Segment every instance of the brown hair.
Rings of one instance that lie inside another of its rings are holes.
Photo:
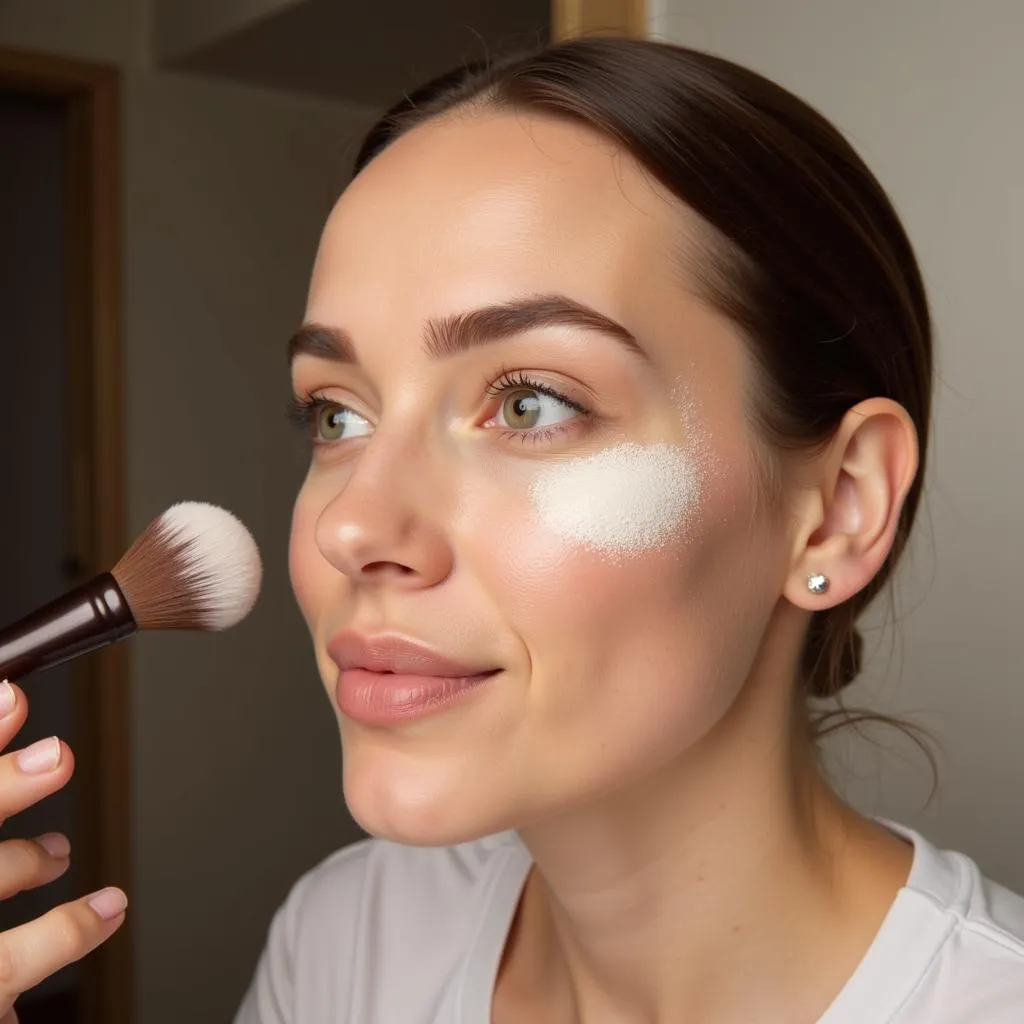
[[[612,138],[711,228],[697,272],[704,297],[742,329],[761,372],[752,412],[764,437],[777,447],[796,452],[827,444],[848,409],[863,400],[881,395],[902,404],[916,425],[922,466],[907,496],[889,559],[867,588],[840,606],[813,615],[802,656],[803,693],[812,698],[834,698],[860,671],[862,641],[854,622],[887,581],[904,548],[920,502],[931,406],[932,358],[930,315],[921,275],[910,242],[886,193],[846,139],[820,114],[774,82],[724,59],[670,44],[631,39],[587,37],[490,65],[485,63],[459,68],[411,93],[383,117],[366,136],[356,160],[356,173],[405,130],[439,115],[471,104],[540,113],[581,123]]]

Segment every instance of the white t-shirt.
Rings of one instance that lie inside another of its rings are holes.
[[[271,922],[267,943],[234,1024],[489,1024],[493,987],[508,932],[531,862],[527,849],[513,832],[453,847],[419,849],[371,839],[337,851],[299,879]],[[982,877],[975,863],[961,854],[940,851],[913,831],[885,821],[885,825],[914,843],[912,871],[865,957],[818,1024],[1024,1024],[1024,899]]]

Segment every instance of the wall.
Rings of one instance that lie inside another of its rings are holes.
[[[968,851],[993,876],[1024,891],[1024,819],[1015,811],[1021,774],[1020,724],[1024,719],[1024,647],[1020,625],[1024,552],[1019,533],[1024,517],[1024,437],[1017,410],[1024,360],[1020,337],[1019,293],[1024,274],[1024,136],[1019,129],[1024,92],[1024,6],[1015,0],[899,0],[653,0],[649,26],[654,36],[716,52],[768,75],[814,104],[849,136],[895,200],[922,261],[937,327],[938,373],[930,482],[914,548],[900,578],[900,628],[868,635],[875,655],[852,701],[911,717],[935,733],[944,751],[940,794],[928,809],[921,808],[930,786],[925,762],[904,743],[889,743],[891,754],[864,743],[846,744],[845,786],[864,809],[920,827],[940,843]]]
[[[170,503],[184,498],[210,500],[232,509],[251,527],[265,558],[265,581],[260,603],[247,621],[226,635],[143,636],[134,646],[134,835],[137,872],[135,908],[143,1024],[189,1020],[200,992],[206,1021],[226,1021],[254,965],[271,912],[299,874],[354,834],[342,801],[339,738],[286,577],[286,544],[291,504],[308,452],[284,420],[288,383],[284,342],[300,320],[317,234],[341,180],[331,187],[332,169],[345,167],[343,140],[353,127],[350,115],[334,106],[226,85],[150,74],[130,78],[127,99],[127,300],[130,520],[135,532]]]
[[[214,43],[222,36],[238,31],[256,21],[261,20],[306,0],[152,0],[155,7],[155,49],[162,59],[177,58],[192,50]]]
[[[129,521],[135,531],[175,499],[204,499],[226,504],[250,525],[265,555],[266,581],[259,605],[247,622],[223,636],[144,636],[132,642],[133,835],[135,882],[129,897],[136,942],[138,1024],[229,1020],[248,981],[272,913],[297,875],[355,834],[343,810],[338,736],[286,578],[286,539],[291,500],[302,473],[302,448],[285,423],[285,340],[300,318],[318,231],[348,167],[347,145],[366,121],[366,112],[338,104],[162,73],[145,66],[145,13],[120,0],[8,0],[0,9],[0,43],[115,62],[124,69],[125,307]]]
[[[147,5],[141,0],[4,0],[0,5],[0,44],[15,46],[77,57],[84,59],[120,63],[143,63],[146,52]]]

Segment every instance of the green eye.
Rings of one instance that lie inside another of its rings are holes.
[[[349,408],[336,403],[323,402],[315,412],[315,439],[322,442],[332,442],[349,439],[369,433],[371,427],[364,418]]]
[[[339,440],[344,432],[346,410],[342,407],[334,405],[326,405],[320,410],[317,420],[317,426],[318,436],[324,440]]]
[[[541,404],[540,397],[535,391],[526,389],[518,389],[507,396],[502,405],[502,415],[506,425],[514,428],[529,429],[535,427],[540,419],[541,411]]]
[[[498,418],[502,426],[521,431],[529,431],[535,428],[547,428],[580,415],[581,409],[570,401],[540,387],[519,386],[512,388],[505,388],[506,395],[503,399]]]

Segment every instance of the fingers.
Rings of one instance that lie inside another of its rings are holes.
[[[0,1024],[18,1024],[13,1004],[20,995],[59,970],[89,953],[116,931],[125,919],[126,898],[119,889],[107,889],[54,909],[35,920],[0,934]],[[74,772],[74,758],[70,749],[56,737],[51,737],[0,756],[0,822],[64,787]],[[60,833],[49,833],[34,840],[14,839],[0,842],[0,900],[21,891],[46,884],[63,874],[69,867],[70,844]],[[12,684],[0,682],[0,751],[6,748],[25,724],[29,704],[23,690]]]
[[[36,840],[12,839],[0,843],[0,900],[7,899],[22,891],[44,885],[63,875],[69,867],[70,844],[64,836],[58,833],[49,833]]]
[[[73,775],[74,759],[70,748],[55,737],[50,737],[21,750],[4,754],[0,759],[0,822],[34,804],[64,787]],[[15,684],[0,684],[0,749],[5,748],[24,724],[28,711],[27,697]],[[3,699],[8,688],[15,701],[13,708],[3,715]]]
[[[24,724],[27,717],[28,703],[24,692],[16,685],[3,679],[0,683],[0,750],[5,749]]]
[[[58,906],[41,917],[0,934],[0,1014],[8,1012],[20,995],[67,965],[82,958],[112,935],[125,920],[126,899],[120,889],[107,889],[76,901]]]

